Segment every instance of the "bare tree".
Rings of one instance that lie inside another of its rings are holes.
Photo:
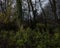
[[[28,13],[29,15],[28,24],[31,25],[30,22],[31,24],[31,14],[30,16],[31,9],[29,0],[27,0],[28,6]]]
[[[49,0],[52,10],[53,13],[55,17],[55,19],[56,23],[58,21],[58,17],[56,11],[57,11],[56,4],[56,0],[51,0],[53,1]]]
[[[44,16],[45,22],[45,29],[44,29],[46,32],[47,24],[47,15],[45,13],[44,9],[42,7],[41,0],[39,0],[40,5],[42,12]]]
[[[37,10],[34,10],[33,3],[32,5],[32,0],[29,0],[32,10],[33,15],[33,19],[32,26],[30,27],[35,28],[36,26],[36,16]]]

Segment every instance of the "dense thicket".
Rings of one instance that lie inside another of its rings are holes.
[[[60,1],[54,0],[49,0],[50,1],[47,0],[41,1],[43,0],[34,0],[36,1],[30,0],[13,0],[15,1],[12,0],[3,0],[6,2],[0,1],[0,48],[60,48],[60,16],[59,11],[60,13],[60,7],[59,9],[60,5],[59,7],[60,2],[59,4]],[[14,2],[15,2],[15,6],[13,6]],[[44,1],[45,3],[47,4],[45,4],[44,5]],[[48,3],[47,3],[46,2],[48,1]]]

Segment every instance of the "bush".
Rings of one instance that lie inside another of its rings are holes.
[[[54,34],[53,35],[49,34],[49,33],[48,29],[47,32],[43,32],[45,31],[41,32],[38,30],[37,29],[37,28],[33,30],[32,30],[29,28],[26,29],[20,28],[19,31],[16,32],[16,33],[13,31],[1,31],[0,34],[0,41],[1,45],[0,43],[0,48],[60,48],[60,37],[59,33],[60,35],[59,30],[60,32],[59,28],[58,28],[54,30]],[[58,31],[57,32],[57,30],[58,30]]]

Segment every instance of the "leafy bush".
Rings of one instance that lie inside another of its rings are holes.
[[[25,29],[21,28],[15,33],[14,31],[1,31],[0,34],[0,48],[60,48],[60,34],[59,30],[60,32],[59,28],[58,28],[54,30],[54,34],[53,35],[49,34],[49,33],[48,29],[47,32],[43,32],[45,31],[41,32],[38,30],[37,29],[37,28],[33,30],[32,30],[29,28]]]

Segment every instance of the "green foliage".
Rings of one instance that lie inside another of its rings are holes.
[[[0,39],[1,37],[0,41],[1,43],[0,47],[2,48],[4,46],[4,47],[9,48],[15,48],[13,47],[18,48],[60,48],[60,33],[59,30],[60,32],[59,28],[58,28],[54,30],[55,32],[51,37],[51,33],[50,35],[49,32],[50,31],[44,32],[45,31],[41,32],[40,31],[36,29],[32,30],[30,28],[24,29],[22,27],[19,29],[20,30],[15,33],[14,31],[1,31],[0,34]],[[5,46],[3,45],[5,44]],[[58,30],[58,31],[57,32],[57,30]]]
[[[45,26],[45,24],[39,23],[36,25],[36,28],[34,29],[33,30],[31,28],[28,27],[28,28],[25,29],[23,28],[23,24],[22,24],[22,0],[16,0],[17,1],[17,12],[15,12],[14,17],[12,19],[9,18],[11,14],[11,0],[7,0],[9,5],[9,4],[10,1],[10,5],[7,6],[6,11],[5,13],[0,13],[0,22],[6,23],[7,24],[9,21],[12,21],[12,22],[14,21],[17,22],[18,25],[20,27],[18,31],[5,31],[5,30],[2,30],[0,29],[0,48],[60,48],[60,27],[56,27],[56,28],[52,25],[51,24],[47,24],[47,27]],[[22,24],[22,25],[20,26],[19,24]],[[15,18],[17,18],[16,20]],[[45,30],[47,30],[45,31]],[[26,24],[27,24],[27,23]],[[29,24],[30,25],[30,24]],[[2,25],[3,26],[3,25]],[[22,26],[22,27],[21,26]],[[8,27],[9,28],[9,27]],[[50,31],[51,30],[51,31]],[[51,32],[52,32],[52,33]],[[51,33],[51,34],[50,34]]]

